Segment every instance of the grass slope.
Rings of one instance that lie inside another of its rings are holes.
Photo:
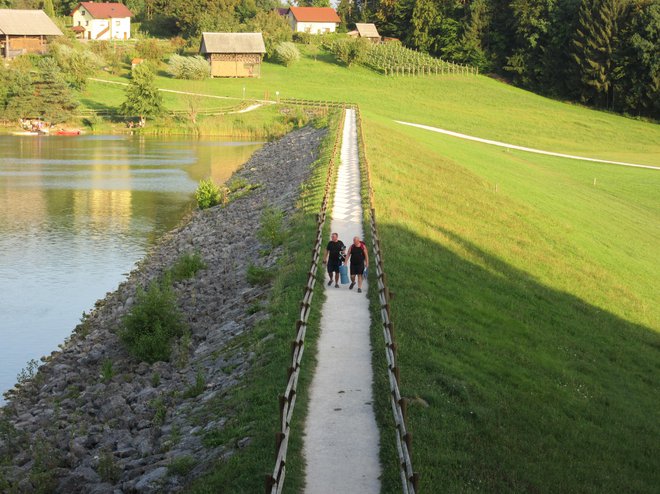
[[[374,168],[376,206],[391,288],[398,294],[391,307],[396,325],[404,394],[414,399],[409,409],[409,426],[416,435],[414,460],[427,492],[654,492],[658,484],[660,376],[660,323],[657,284],[660,274],[657,259],[660,236],[660,174],[652,170],[635,170],[512,153],[474,143],[462,143],[440,136],[371,121],[367,126],[367,139]],[[396,492],[398,479],[388,476],[388,492]],[[416,142],[415,153],[393,143]]]
[[[360,67],[346,69],[322,54],[316,61],[308,57],[290,68],[265,63],[261,80],[212,80],[195,83],[198,92],[240,97],[244,86],[249,99],[275,96],[354,101],[361,104],[366,124],[367,146],[373,169],[377,214],[391,288],[397,295],[391,306],[397,329],[403,394],[414,399],[409,409],[409,426],[415,435],[413,463],[422,476],[422,492],[656,492],[660,479],[660,407],[660,294],[656,287],[660,278],[660,172],[617,167],[514,152],[401,126],[394,119],[422,123],[491,139],[560,152],[656,165],[660,164],[660,130],[658,126],[547,99],[482,77],[385,78]],[[389,427],[386,384],[381,373],[376,378],[378,417],[383,428]],[[399,492],[397,469],[385,469],[384,492]],[[183,90],[188,82],[158,78],[158,86]],[[386,445],[382,462],[392,468],[392,445]],[[238,462],[220,470],[234,479]],[[383,430],[383,441],[393,440],[393,433]],[[377,366],[382,370],[382,357],[376,357]]]

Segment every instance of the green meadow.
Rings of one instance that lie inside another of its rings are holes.
[[[409,398],[408,421],[414,436],[413,464],[421,476],[421,492],[657,492],[660,475],[660,170],[621,167],[531,154],[462,140],[394,123],[394,119],[425,124],[490,139],[557,152],[660,166],[660,126],[551,100],[481,76],[384,77],[361,67],[344,68],[322,53],[314,59],[310,54],[289,68],[265,62],[260,80],[210,80],[193,83],[198,92],[242,98],[244,86],[246,98],[305,98],[359,102],[364,118],[367,151],[372,168],[376,210],[390,288],[396,295],[391,304],[397,335],[402,393]],[[378,418],[382,428],[383,492],[400,492],[381,351],[382,337],[376,320],[374,330]],[[99,97],[108,105],[121,103],[121,92],[111,97],[96,82],[85,97],[90,108]],[[241,115],[241,120],[275,118],[274,106]],[[158,76],[157,86],[172,89],[190,88],[190,83]],[[300,486],[300,467],[292,472],[292,486]],[[277,420],[276,396],[272,396],[273,423]],[[273,467],[267,460],[261,469],[264,473]]]

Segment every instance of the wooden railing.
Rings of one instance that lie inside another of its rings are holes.
[[[412,433],[408,431],[406,424],[407,399],[401,396],[399,385],[400,380],[399,369],[397,361],[397,349],[394,325],[390,316],[390,301],[393,297],[393,293],[389,289],[385,272],[383,257],[377,225],[374,203],[374,196],[371,179],[371,170],[367,156],[361,114],[358,106],[356,112],[359,145],[360,165],[367,188],[367,195],[371,235],[376,268],[375,272],[377,284],[388,376],[390,391],[390,399],[396,430],[396,436],[399,470],[404,494],[414,494],[419,492],[418,488],[419,474],[414,471],[412,463]]]
[[[291,432],[291,423],[296,399],[297,387],[305,344],[305,339],[308,322],[321,253],[323,233],[328,205],[330,197],[335,169],[335,161],[337,157],[343,130],[344,112],[342,112],[328,166],[323,199],[317,219],[317,231],[312,252],[312,257],[307,281],[301,303],[300,316],[295,325],[296,337],[292,344],[291,364],[288,370],[288,382],[283,395],[279,396],[280,414],[280,429],[276,434],[276,457],[274,469],[272,474],[267,474],[265,480],[265,492],[271,494],[279,494],[282,490],[286,473],[286,462],[289,440]]]
[[[394,325],[390,316],[390,300],[394,297],[388,286],[384,266],[383,255],[375,215],[374,196],[371,178],[371,170],[367,156],[361,115],[359,105],[343,102],[293,99],[282,99],[280,103],[317,107],[354,108],[356,112],[359,146],[360,166],[367,189],[368,213],[376,268],[376,275],[390,391],[390,399],[396,432],[396,439],[399,470],[403,494],[418,494],[419,474],[414,471],[412,460],[412,434],[406,427],[407,399],[402,396],[399,387],[400,375],[397,360],[397,349]],[[307,324],[316,278],[322,243],[322,236],[335,166],[335,161],[343,132],[344,111],[342,115],[335,139],[334,148],[330,160],[321,210],[318,216],[317,231],[307,283],[301,304],[300,318],[296,323],[296,338],[292,344],[292,363],[288,370],[289,380],[284,393],[280,398],[280,430],[276,435],[276,460],[273,473],[265,476],[265,492],[271,494],[281,494],[286,472],[286,458],[290,433],[290,425],[296,398],[296,392]]]

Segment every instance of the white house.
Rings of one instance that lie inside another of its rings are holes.
[[[304,32],[312,34],[321,34],[335,32],[338,25],[341,21],[335,10],[329,7],[298,7],[290,6],[288,16],[289,23],[294,32]]]
[[[130,38],[130,30],[131,18],[133,14],[126,6],[120,3],[109,3],[81,2],[73,11],[71,15],[73,19],[73,30],[80,34],[84,39],[101,40],[105,40],[120,39],[124,40]]]

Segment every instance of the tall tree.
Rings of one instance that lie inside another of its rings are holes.
[[[147,117],[154,117],[160,115],[163,111],[163,105],[162,96],[156,87],[154,74],[147,64],[143,63],[134,67],[132,73],[132,77],[126,92],[126,99],[120,107],[120,111],[123,115],[130,116],[139,116],[141,123],[144,124]]]
[[[607,107],[611,106],[615,65],[614,61],[615,51],[619,44],[619,22],[625,14],[627,5],[624,0],[584,0],[579,15],[578,26],[573,43],[572,56],[575,66],[578,83],[578,93],[581,101]]]
[[[44,0],[43,5],[43,9],[46,14],[52,19],[55,18],[55,13],[54,9],[53,2],[52,0]]]
[[[613,85],[612,104],[614,109],[637,115],[643,115],[660,119],[660,2],[651,0],[641,0],[634,3],[631,8],[630,21],[625,23],[620,35],[621,40],[620,47],[615,54],[615,80]]]
[[[78,104],[74,97],[73,93],[56,61],[51,57],[45,57],[38,63],[39,76],[33,84],[33,92],[35,99],[38,103],[37,112],[45,121],[52,123],[59,123],[68,120],[71,116]]]
[[[470,64],[478,66],[483,71],[487,70],[491,67],[484,49],[484,40],[489,26],[490,18],[487,0],[474,0],[469,6],[469,20],[464,30],[461,40],[462,59]]]
[[[410,44],[417,49],[428,52],[433,45],[434,41],[433,37],[433,33],[438,17],[438,11],[433,0],[415,0],[414,7],[412,11],[411,26],[411,32],[409,40]]]

